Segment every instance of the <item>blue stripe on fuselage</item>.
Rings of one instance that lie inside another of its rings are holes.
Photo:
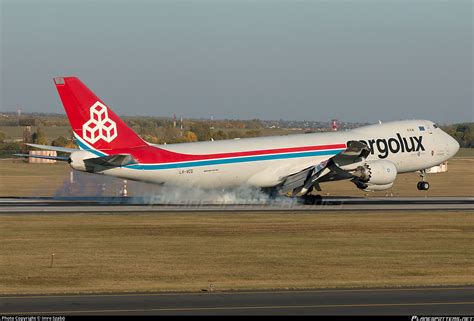
[[[218,165],[230,164],[248,162],[284,159],[300,158],[305,157],[334,155],[344,150],[345,149],[332,149],[334,150],[313,151],[292,153],[251,156],[231,158],[196,161],[176,163],[152,164],[133,164],[124,166],[124,168],[142,170],[156,170],[180,168],[194,167]],[[76,141],[81,149],[94,153],[99,157],[106,156],[105,154],[90,148],[78,139]]]

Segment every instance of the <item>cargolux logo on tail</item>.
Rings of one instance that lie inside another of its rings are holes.
[[[109,143],[114,140],[117,136],[117,127],[115,122],[108,117],[107,107],[98,101],[90,107],[90,118],[83,126],[83,139],[92,144],[96,143],[98,140],[102,139]]]

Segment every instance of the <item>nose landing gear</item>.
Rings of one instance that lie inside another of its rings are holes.
[[[417,183],[417,189],[420,190],[428,190],[430,186],[431,185],[427,182],[421,181]]]
[[[430,184],[429,183],[425,181],[426,175],[426,170],[421,170],[420,173],[421,181],[417,183],[417,189],[420,190],[429,190],[430,186]]]

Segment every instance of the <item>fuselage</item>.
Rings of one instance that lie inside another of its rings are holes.
[[[433,122],[425,120],[406,120],[371,125],[347,131],[290,135],[191,143],[160,145],[150,145],[158,152],[163,150],[182,155],[193,155],[193,158],[173,159],[157,162],[150,162],[136,154],[137,163],[103,171],[102,174],[129,179],[169,185],[183,185],[209,188],[248,185],[260,187],[270,187],[278,185],[283,178],[307,167],[316,165],[345,150],[348,141],[358,140],[367,144],[372,151],[366,160],[387,160],[394,163],[398,173],[412,172],[429,168],[439,164],[455,155],[460,145],[450,136],[439,128]],[[82,140],[82,147],[88,148]],[[80,136],[78,140],[81,146]]]

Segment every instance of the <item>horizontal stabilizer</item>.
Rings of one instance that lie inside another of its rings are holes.
[[[69,157],[63,156],[51,156],[43,155],[25,154],[15,154],[13,155],[17,157],[21,157],[30,158],[28,157],[36,158],[52,160],[61,161],[69,161]]]
[[[115,167],[119,167],[136,163],[135,159],[129,154],[118,154],[114,155],[106,156],[101,157],[85,159],[84,162],[87,166],[94,166]]]
[[[28,146],[40,149],[56,151],[60,152],[71,153],[79,150],[80,149],[62,147],[58,146],[43,145],[27,143]]]

